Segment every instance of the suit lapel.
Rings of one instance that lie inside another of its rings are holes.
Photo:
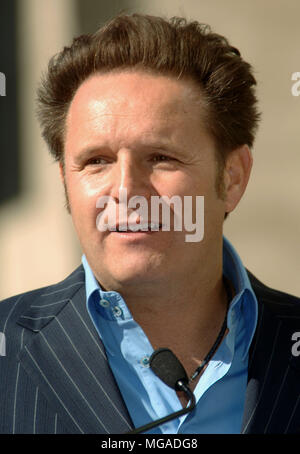
[[[286,433],[292,428],[294,412],[297,405],[296,401],[299,396],[299,372],[295,366],[297,359],[291,355],[291,337],[293,332],[299,330],[300,317],[294,316],[286,317],[280,313],[280,309],[289,305],[283,303],[273,304],[272,295],[269,290],[250,275],[251,284],[258,300],[258,321],[256,331],[249,354],[248,380],[242,427],[242,433]]]
[[[79,281],[77,271],[77,285],[72,278],[67,279],[62,285],[52,287],[52,291],[41,296],[19,320],[19,324],[35,332],[32,342],[25,346],[20,353],[20,363],[46,397],[55,412],[60,415],[68,430],[72,433],[122,433],[127,431],[131,428],[132,424],[125,405],[109,366],[103,345],[89,317],[85,307],[85,292],[84,281]]]

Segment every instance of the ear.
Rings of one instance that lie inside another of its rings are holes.
[[[238,204],[243,195],[248,183],[253,163],[252,153],[247,145],[244,145],[230,152],[227,158],[225,166],[224,175],[225,192],[226,196],[225,203],[225,209],[227,213],[232,212]]]

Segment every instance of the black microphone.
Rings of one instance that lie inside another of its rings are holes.
[[[145,432],[166,422],[176,418],[193,410],[196,403],[195,396],[188,386],[189,379],[184,368],[179,360],[171,350],[167,348],[160,348],[153,352],[149,360],[150,367],[157,376],[167,385],[177,391],[184,391],[190,400],[190,405],[178,411],[128,432],[126,434],[136,434]]]

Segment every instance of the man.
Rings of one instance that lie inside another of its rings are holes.
[[[79,37],[52,60],[39,91],[39,117],[44,137],[59,166],[67,202],[83,252],[82,265],[61,283],[8,299],[0,304],[1,331],[6,335],[6,356],[1,358],[1,385],[0,427],[2,433],[123,433],[176,411],[187,405],[186,395],[167,386],[149,367],[149,359],[155,349],[162,347],[171,349],[185,367],[197,405],[191,413],[160,425],[147,433],[295,433],[300,431],[299,360],[292,352],[292,335],[299,330],[300,309],[299,299],[266,287],[245,269],[237,253],[222,233],[224,219],[238,204],[246,188],[252,165],[251,149],[258,120],[252,70],[225,38],[213,33],[206,26],[176,18],[170,21],[143,15],[120,15],[93,35]],[[200,195],[204,197],[204,234],[200,241],[187,241],[188,227],[174,228],[179,212],[170,204],[170,228],[165,230],[163,214],[155,218],[150,208],[153,200],[181,200],[183,212],[199,219],[196,203]],[[146,212],[124,202],[124,193],[128,200],[148,202]],[[108,201],[115,201],[115,219],[109,216]],[[191,212],[183,211],[187,195],[192,199]]]

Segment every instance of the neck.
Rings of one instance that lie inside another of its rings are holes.
[[[208,282],[201,286],[198,280],[195,288],[181,285],[181,290],[172,288],[165,292],[158,293],[154,291],[151,299],[143,300],[144,304],[124,297],[135,320],[142,328],[146,334],[154,350],[160,347],[167,347],[171,349],[183,364],[188,373],[191,374],[204,358],[212,346],[222,326],[227,309],[228,299],[221,272],[214,281]]]

